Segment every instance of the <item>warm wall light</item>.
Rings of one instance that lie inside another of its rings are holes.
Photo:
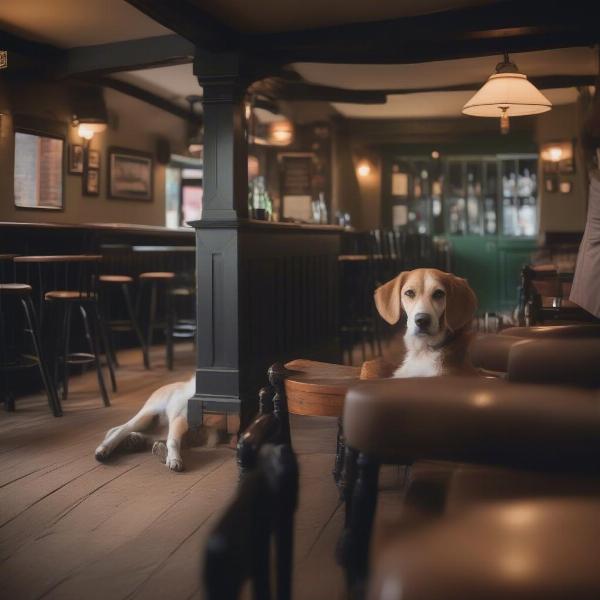
[[[369,162],[365,159],[362,159],[357,165],[356,170],[359,177],[366,177],[370,174],[371,170],[371,166]]]
[[[105,131],[107,127],[106,123],[80,123],[78,126],[78,135],[82,138],[86,140],[91,140],[96,133],[100,133]]]
[[[564,142],[556,142],[546,143],[541,146],[540,155],[543,161],[552,162],[557,162],[573,159],[573,144],[569,141]]]
[[[503,61],[496,66],[496,70],[479,90],[464,106],[462,110],[463,114],[474,116],[500,118],[501,129],[502,133],[507,133],[509,129],[509,117],[537,114],[549,111],[552,107],[551,102],[527,79],[526,75],[520,73],[516,65],[510,61],[506,53]]]
[[[272,122],[269,127],[268,140],[270,144],[278,146],[286,146],[292,143],[294,136],[294,130],[293,125],[288,119]]]
[[[431,152],[431,157],[436,160],[439,159],[440,155],[439,151],[435,150]]]

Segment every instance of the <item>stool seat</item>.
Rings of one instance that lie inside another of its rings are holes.
[[[99,276],[99,281],[103,283],[116,283],[120,284],[129,283],[133,283],[133,279],[131,276],[123,275],[116,275],[107,274]]]
[[[172,289],[169,293],[174,296],[193,296],[194,294],[194,289],[190,287],[179,287]]]
[[[144,272],[139,275],[139,279],[154,280],[166,280],[175,278],[175,272]]]
[[[15,294],[19,295],[28,294],[32,292],[32,288],[30,285],[18,283],[8,283],[4,284],[0,284],[0,294]]]
[[[96,300],[96,294],[91,292],[85,292],[65,290],[54,290],[44,293],[44,300],[53,300],[76,301]]]

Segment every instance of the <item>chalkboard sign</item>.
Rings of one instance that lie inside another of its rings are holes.
[[[312,202],[313,198],[312,179],[313,157],[309,154],[300,155],[280,155],[281,173],[282,218],[306,221],[312,220]]]

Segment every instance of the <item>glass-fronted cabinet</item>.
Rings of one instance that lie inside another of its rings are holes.
[[[535,246],[538,229],[538,202],[537,155],[532,154],[492,155],[450,155],[437,158],[397,157],[392,164],[391,192],[392,226],[409,232],[424,233],[447,237],[452,249],[453,271],[469,280],[478,294],[480,310],[508,310],[515,304],[521,266],[527,262]]]

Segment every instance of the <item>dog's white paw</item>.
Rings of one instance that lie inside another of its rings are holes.
[[[167,458],[166,461],[166,466],[172,471],[179,472],[183,471],[183,463],[181,459],[179,458]]]
[[[97,461],[102,462],[106,461],[108,459],[110,452],[108,448],[108,447],[101,445],[95,450],[95,457]]]

